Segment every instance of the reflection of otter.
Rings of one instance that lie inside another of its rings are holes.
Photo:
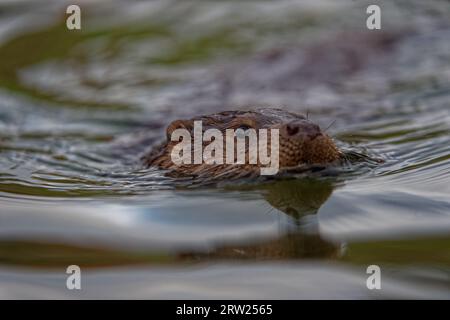
[[[265,195],[265,199],[275,208],[280,210],[291,216],[300,227],[284,235],[277,239],[264,242],[257,241],[257,244],[252,244],[233,246],[226,245],[206,254],[204,253],[186,253],[181,255],[182,258],[193,259],[289,259],[309,258],[332,257],[339,255],[339,248],[336,244],[328,242],[322,239],[316,230],[308,230],[306,233],[302,226],[301,218],[307,215],[311,215],[316,214],[318,210],[331,194],[333,190],[333,184],[329,181],[310,179],[299,179],[297,180],[286,180],[255,186],[252,188],[260,191]],[[248,186],[238,187],[248,189]]]
[[[317,258],[331,258],[339,256],[339,247],[332,243],[324,241],[319,235],[315,234],[294,233],[285,235],[277,239],[252,245],[224,246],[207,253],[192,252],[179,254],[178,258],[182,260],[214,260],[218,259],[247,260],[245,259],[253,260],[257,259],[272,260],[277,260]]]
[[[327,179],[305,178],[299,179],[288,179],[262,183],[256,185],[250,184],[246,184],[235,186],[227,186],[227,189],[242,191],[256,191],[264,195],[264,197],[271,206],[287,214],[297,220],[307,215],[311,215],[316,214],[318,210],[329,197],[332,193],[334,187],[331,181]]]
[[[203,130],[214,128],[219,130],[225,135],[225,129],[232,129],[279,129],[279,167],[283,169],[295,167],[305,164],[324,164],[333,162],[339,159],[341,154],[330,137],[323,132],[317,125],[311,122],[303,116],[283,110],[270,108],[253,111],[228,111],[210,115],[197,117],[189,120],[178,120],[171,123],[167,129],[167,141],[150,154],[146,156],[144,160],[147,165],[171,170],[177,176],[199,176],[211,179],[240,178],[253,176],[259,173],[260,164],[249,164],[248,148],[246,148],[246,165],[220,164],[186,164],[178,165],[174,164],[171,158],[171,150],[179,141],[171,141],[171,133],[176,129],[182,128],[191,131],[191,138],[193,134],[193,127],[194,121],[202,121]]]

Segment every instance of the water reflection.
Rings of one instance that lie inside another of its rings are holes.
[[[322,240],[317,233],[315,213],[331,194],[332,186],[329,181],[315,181],[307,179],[275,182],[256,186],[252,188],[246,187],[225,192],[213,192],[205,190],[192,191],[162,192],[157,195],[128,201],[88,204],[72,203],[67,210],[67,202],[50,206],[40,204],[31,206],[26,203],[6,206],[1,214],[3,222],[0,227],[0,237],[20,241],[29,241],[33,239],[41,239],[36,248],[30,244],[32,251],[41,247],[45,253],[52,242],[66,245],[90,247],[97,249],[102,247],[145,251],[185,257],[198,253],[219,254],[227,247],[247,247],[251,251],[250,256],[265,258],[297,258],[332,251],[334,246]],[[13,245],[7,241],[2,244],[7,247]],[[215,209],[206,212],[205,207]],[[2,252],[7,256],[7,249]],[[23,209],[25,205],[30,211]]]

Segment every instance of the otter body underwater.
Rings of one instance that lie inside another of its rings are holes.
[[[172,150],[180,141],[172,141],[171,136],[175,129],[186,129],[193,138],[194,121],[201,121],[203,132],[209,129],[218,129],[225,137],[227,129],[237,130],[260,129],[279,129],[279,147],[278,164],[280,172],[306,165],[326,165],[336,162],[342,157],[342,153],[336,146],[332,139],[315,124],[302,115],[280,109],[268,108],[249,111],[226,111],[214,114],[201,116],[186,120],[176,120],[169,124],[166,130],[167,140],[144,156],[143,160],[146,166],[152,166],[167,170],[169,175],[179,177],[187,176],[196,177],[202,177],[216,180],[252,177],[260,173],[261,163],[249,164],[248,146],[245,150],[245,164],[225,164],[208,164],[203,162],[199,164],[175,164],[172,160]],[[203,141],[203,146],[208,145],[212,141]],[[270,145],[270,138],[268,144]]]

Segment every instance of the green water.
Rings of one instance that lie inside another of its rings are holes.
[[[82,7],[82,31],[66,30],[64,8],[56,1],[46,1],[47,6],[26,2],[0,4],[0,290],[0,298],[29,297],[149,297],[180,298],[213,297],[330,298],[450,297],[450,8],[446,1],[380,1],[383,12],[382,31],[366,31],[365,24],[367,3],[350,1],[309,3],[303,2],[232,1],[95,2]],[[328,132],[348,155],[355,153],[366,155],[368,159],[323,172],[296,174],[279,180],[199,186],[172,180],[156,169],[143,167],[138,158],[164,137],[164,128],[171,120],[231,109],[245,109],[251,106],[275,106],[306,114],[324,128],[334,121]],[[77,263],[86,273],[86,289],[75,293],[65,290],[65,267]],[[377,292],[366,289],[366,267],[375,263],[383,271],[383,289]],[[378,45],[381,32],[394,40],[385,45]]]

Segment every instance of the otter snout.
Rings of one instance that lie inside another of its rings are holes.
[[[313,140],[317,137],[322,135],[322,132],[319,126],[306,120],[295,120],[283,125],[280,131],[284,138],[291,139],[299,138]]]

